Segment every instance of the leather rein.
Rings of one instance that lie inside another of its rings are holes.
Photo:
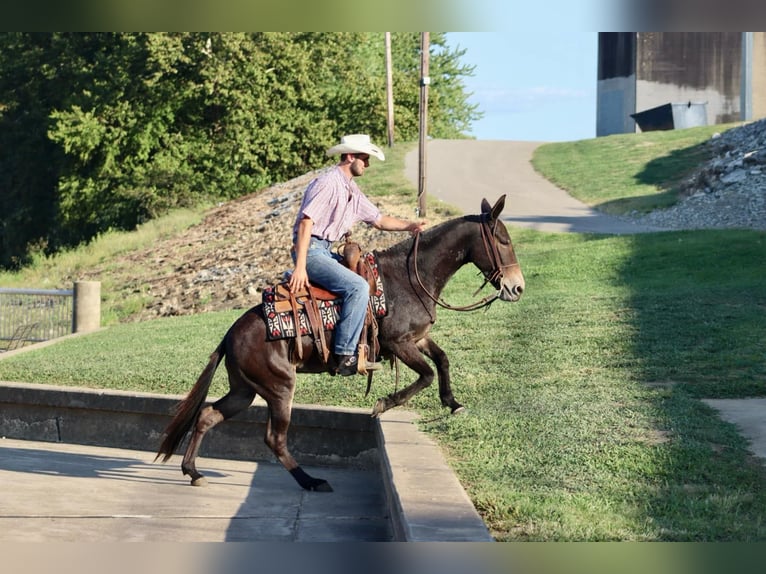
[[[502,278],[504,269],[519,265],[518,263],[502,264],[499,252],[494,239],[494,233],[497,220],[495,220],[494,225],[490,228],[487,215],[483,215],[480,224],[482,240],[485,252],[492,263],[492,269],[490,273],[483,273],[485,282],[473,293],[473,297],[483,289],[488,282],[492,282]],[[472,304],[464,306],[453,306],[432,294],[423,284],[418,271],[418,251],[420,234],[418,233],[415,238],[413,248],[415,277],[420,287],[432,301],[444,308],[456,311],[471,311],[490,306],[499,297],[501,290],[497,290],[494,294],[488,296]]]

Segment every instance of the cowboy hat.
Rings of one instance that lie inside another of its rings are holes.
[[[369,135],[364,134],[343,135],[339,144],[327,150],[327,156],[349,153],[365,153],[376,157],[384,162],[385,158],[383,151],[378,147],[371,143]]]

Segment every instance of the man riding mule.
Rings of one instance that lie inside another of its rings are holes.
[[[340,258],[331,251],[333,243],[341,239],[356,223],[362,221],[384,231],[408,231],[413,235],[421,232],[426,222],[412,222],[385,215],[363,194],[352,178],[363,176],[371,155],[383,161],[385,157],[381,149],[371,143],[369,136],[361,134],[345,135],[340,143],[326,151],[329,156],[340,154],[340,162],[332,169],[311,182],[305,192],[293,229],[293,246],[292,255],[295,267],[289,280],[290,291],[299,292],[306,288],[311,281],[340,296],[342,300],[339,320],[335,328],[334,351],[338,375],[348,375],[375,369],[377,365],[369,363],[359,370],[357,362],[367,358],[358,356],[357,350],[368,306],[369,286],[363,278],[340,263]]]
[[[493,206],[482,199],[480,215],[461,216],[421,232],[422,223],[411,223],[371,214],[364,216],[384,229],[411,230],[415,235],[375,254],[377,269],[387,300],[387,313],[378,320],[378,341],[381,357],[398,359],[418,375],[414,382],[377,400],[371,414],[377,417],[389,409],[403,404],[437,379],[440,401],[454,413],[464,408],[452,395],[448,356],[429,336],[436,317],[436,305],[457,310],[470,310],[489,305],[495,300],[518,301],[526,286],[506,227],[500,219],[506,198],[502,195]],[[257,394],[266,401],[268,414],[264,441],[301,487],[308,490],[332,491],[325,480],[308,475],[288,451],[287,438],[297,374],[327,372],[327,366],[309,334],[292,340],[271,338],[263,303],[244,312],[228,330],[188,395],[179,405],[176,415],[168,426],[157,456],[168,461],[190,430],[191,435],[181,466],[183,473],[190,476],[193,485],[205,484],[205,480],[195,463],[204,434],[219,423],[248,408]],[[494,294],[466,307],[452,307],[439,296],[450,278],[467,263],[475,265],[495,290]],[[297,225],[296,266],[294,288],[304,287],[310,273],[311,257],[330,259],[326,248],[320,245],[316,254],[309,255],[315,212],[307,210],[309,224],[301,215]],[[211,405],[204,404],[216,369],[224,357],[229,383],[229,393]],[[342,161],[349,170],[363,171],[367,152],[359,151],[361,140],[357,140],[356,152],[347,141],[329,151],[347,155]],[[357,344],[349,332],[344,343]],[[365,306],[370,293],[364,281]],[[380,151],[365,143],[367,151]],[[300,353],[292,352],[295,345],[300,345]],[[426,359],[434,362],[435,371]]]

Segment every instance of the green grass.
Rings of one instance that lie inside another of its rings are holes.
[[[50,256],[38,254],[33,257],[32,263],[19,271],[0,271],[0,286],[43,289],[71,289],[74,281],[79,280],[95,266],[103,266],[103,271],[98,278],[102,284],[101,323],[106,326],[114,324],[129,317],[139,311],[147,301],[140,289],[125,285],[125,280],[137,272],[133,269],[120,268],[116,263],[111,263],[117,256],[151,247],[159,239],[172,236],[201,221],[205,210],[205,205],[194,209],[178,209],[159,219],[147,222],[133,232],[109,231],[100,235],[85,245]]]
[[[489,310],[466,314],[440,310],[432,335],[449,355],[456,398],[468,408],[464,415],[450,416],[440,405],[435,387],[424,390],[407,406],[421,414],[420,426],[437,440],[493,534],[502,541],[632,540],[689,541],[766,541],[766,474],[762,462],[752,457],[742,436],[698,398],[766,396],[766,234],[753,231],[693,231],[615,237],[511,230],[528,285],[518,304],[495,303]],[[123,324],[0,361],[0,379],[185,395],[238,311]],[[685,133],[645,134],[558,145],[572,159],[585,144],[603,148],[585,154],[591,164],[606,156],[614,172],[620,147],[647,148],[643,167],[627,166],[623,175],[591,169],[587,187],[601,190],[601,203],[644,196],[648,202],[672,188],[675,171],[658,171],[665,158],[682,155],[696,144],[678,142],[695,130]],[[372,408],[376,398],[394,390],[396,382],[392,371],[377,372],[370,397],[364,397],[365,380],[302,375],[298,387],[296,402]],[[463,268],[447,287],[443,297],[454,305],[467,304],[480,281],[473,268]],[[211,394],[226,393],[225,369],[220,368]],[[637,191],[636,172],[660,182]],[[406,150],[387,152],[394,171]],[[609,176],[622,182],[623,190],[602,180]],[[404,368],[399,388],[413,379]],[[672,149],[654,138],[676,140]]]
[[[573,142],[551,143],[540,146],[536,151],[532,162],[536,170],[578,199],[607,213],[624,214],[632,211],[645,212],[675,204],[678,198],[678,185],[689,176],[692,170],[709,157],[710,151],[705,144],[714,133],[723,131],[740,124],[731,124],[635,134],[622,134]]]
[[[365,173],[358,183],[370,197],[383,196],[401,196],[412,197],[413,186],[406,177],[404,171],[405,156],[413,149],[415,144],[407,142],[396,144],[392,147],[384,147],[386,160],[382,162],[375,158],[370,159],[371,166]]]
[[[766,278],[760,271],[766,264],[764,233],[740,231],[679,232],[625,237],[607,237],[514,230],[513,236],[527,279],[527,292],[518,304],[495,303],[488,311],[465,314],[441,310],[432,333],[450,356],[456,398],[468,407],[465,415],[449,416],[441,407],[434,387],[415,397],[408,406],[421,414],[421,427],[435,437],[495,536],[500,540],[766,540],[766,474],[748,453],[745,439],[696,398],[764,395],[766,364],[762,342],[766,336]],[[180,394],[187,392],[237,311],[122,325],[0,361],[0,379]],[[364,398],[364,378],[340,380],[329,376],[301,376],[296,402],[371,408],[376,398],[395,389],[394,373],[386,370],[376,375],[371,396]],[[444,297],[453,304],[466,304],[480,282],[473,268],[464,268],[448,286]],[[224,368],[217,373],[212,394],[226,392]],[[399,386],[413,379],[405,373]]]

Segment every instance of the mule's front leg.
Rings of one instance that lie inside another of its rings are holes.
[[[428,357],[433,361],[437,369],[437,374],[439,389],[439,394],[442,405],[450,408],[452,415],[464,410],[463,406],[455,400],[451,388],[451,382],[449,370],[449,360],[446,354],[431,338],[427,336],[418,342],[418,348]]]
[[[404,364],[419,374],[419,377],[410,385],[404,388],[399,391],[378,399],[373,409],[372,414],[373,417],[378,417],[386,411],[394,407],[405,404],[409,399],[432,383],[434,376],[434,371],[425,360],[417,346],[413,343],[408,343],[397,347],[392,351]]]

